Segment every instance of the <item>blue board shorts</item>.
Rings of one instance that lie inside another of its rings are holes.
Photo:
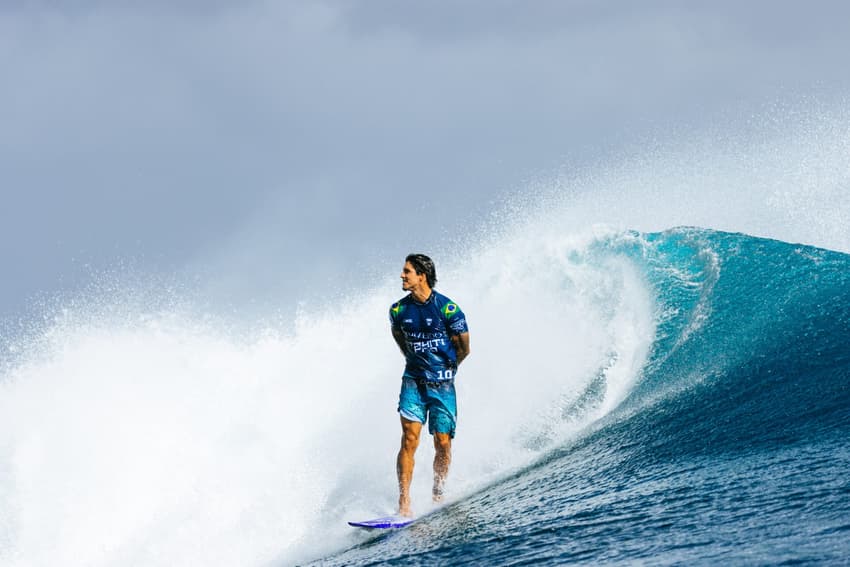
[[[429,433],[447,433],[454,439],[457,417],[456,393],[453,379],[439,382],[430,382],[418,381],[412,378],[403,377],[399,400],[398,411],[403,418],[425,424],[427,419]]]

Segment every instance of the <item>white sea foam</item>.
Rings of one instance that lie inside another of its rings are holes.
[[[387,307],[401,292],[396,284],[358,294],[357,301],[316,313],[302,314],[292,334],[269,330],[236,338],[178,312],[126,314],[98,319],[68,312],[45,333],[36,352],[4,377],[0,399],[0,456],[3,474],[2,563],[12,565],[198,565],[234,565],[313,556],[356,540],[343,520],[391,512],[395,504],[394,462],[400,430],[395,409],[402,359],[388,334]],[[525,228],[459,266],[448,263],[441,275],[447,292],[468,312],[474,350],[458,381],[461,410],[451,497],[456,498],[541,454],[578,424],[561,416],[573,398],[604,368],[608,390],[578,421],[595,418],[619,401],[635,376],[652,334],[650,298],[630,264],[614,259],[606,266],[586,262],[580,257],[593,236],[564,238]],[[413,491],[420,512],[428,508],[432,449],[424,435]]]

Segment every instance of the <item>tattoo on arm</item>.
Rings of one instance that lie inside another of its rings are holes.
[[[469,332],[452,336],[451,339],[457,355],[457,361],[458,365],[469,355],[470,351]]]

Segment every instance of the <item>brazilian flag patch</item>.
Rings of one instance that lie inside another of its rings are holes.
[[[403,306],[400,302],[396,302],[391,306],[391,310],[390,310],[394,318],[398,316],[401,312],[403,310]]]
[[[449,302],[443,307],[442,312],[445,317],[449,319],[457,313],[459,309],[455,303]]]

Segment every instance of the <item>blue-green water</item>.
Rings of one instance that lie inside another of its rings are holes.
[[[627,234],[600,240],[578,262],[594,262],[599,257],[622,256],[636,264],[655,294],[658,324],[655,342],[636,386],[615,411],[530,466],[420,520],[408,529],[364,538],[353,547],[318,562],[327,565],[395,564],[400,565],[500,565],[588,563],[713,564],[850,564],[850,255],[738,234],[684,228],[653,234]]]

